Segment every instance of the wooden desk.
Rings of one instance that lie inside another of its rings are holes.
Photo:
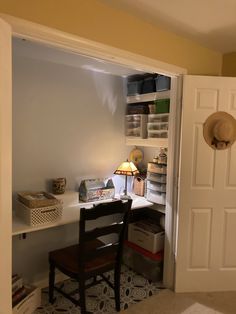
[[[99,204],[98,203],[111,201],[111,199],[100,201],[94,202],[90,202],[86,203],[84,202],[78,203],[78,205],[68,207],[63,209],[62,214],[62,218],[59,220],[55,222],[37,226],[32,227],[26,224],[16,216],[13,216],[12,235],[18,235],[41,230],[55,227],[76,222],[79,221],[80,217],[80,208],[89,208],[95,204]],[[132,194],[131,196],[133,200],[132,207],[132,209],[135,209],[147,207],[150,207],[154,204],[145,199],[147,198],[142,197]]]

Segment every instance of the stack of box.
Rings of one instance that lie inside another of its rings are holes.
[[[18,274],[14,274],[13,276],[12,274],[12,303],[13,307],[23,299],[27,294],[26,288],[23,285],[23,280]]]
[[[166,203],[166,183],[167,165],[153,162],[149,162],[148,164],[147,181],[147,189],[146,198],[150,201],[158,204],[165,205]]]
[[[125,242],[124,257],[124,263],[130,267],[135,271],[141,274],[148,279],[152,281],[160,281],[162,277],[163,257],[164,241],[165,234],[163,229],[158,225],[149,220],[142,220],[137,222],[129,224],[128,231],[128,241]]]
[[[13,307],[12,313],[15,314],[32,314],[41,303],[41,294],[40,289],[32,286],[26,285],[23,283],[23,279],[18,274],[14,274],[12,277],[12,309]]]

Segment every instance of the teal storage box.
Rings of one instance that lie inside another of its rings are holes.
[[[159,99],[154,101],[155,109],[155,113],[169,113],[170,101],[170,99]]]
[[[170,88],[171,81],[170,77],[165,76],[161,75],[159,75],[155,78],[156,86],[156,91],[159,92],[157,91],[162,91],[169,90]]]

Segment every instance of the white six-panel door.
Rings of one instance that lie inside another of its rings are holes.
[[[207,145],[203,137],[203,124],[209,115],[217,111],[225,111],[236,117],[236,78],[189,76],[185,76],[184,80],[183,95],[183,111],[182,120],[179,195],[176,270],[176,283],[175,288],[176,292],[187,291],[205,291],[236,290],[236,161],[236,142],[230,149],[222,150],[214,150]]]

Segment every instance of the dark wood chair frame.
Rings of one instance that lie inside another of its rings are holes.
[[[86,314],[86,307],[85,290],[90,287],[98,284],[103,280],[114,290],[115,296],[115,302],[116,310],[120,312],[120,281],[121,263],[123,248],[124,238],[131,209],[132,200],[123,201],[119,200],[99,204],[90,209],[82,208],[80,212],[79,233],[79,244],[75,246],[71,246],[66,248],[53,251],[49,253],[49,263],[50,267],[49,276],[49,302],[54,303],[54,289],[70,300],[76,305],[80,306],[82,314]],[[67,293],[60,287],[55,287],[55,267],[63,273],[70,277],[78,281],[79,285],[78,291],[80,296],[79,300],[75,299],[72,295]],[[111,224],[86,231],[86,222],[98,219],[99,218],[116,214],[121,214],[119,219]],[[66,267],[68,260],[65,264],[60,260],[65,260],[65,256],[69,250],[76,250],[76,254],[74,254],[74,258],[77,265],[76,271]],[[101,242],[98,238],[105,235],[118,234],[118,240],[108,244]],[[114,284],[103,274],[110,270],[114,270]],[[86,280],[93,278],[92,282],[86,285]],[[57,259],[58,256],[63,258]],[[97,279],[98,275],[101,279]]]

